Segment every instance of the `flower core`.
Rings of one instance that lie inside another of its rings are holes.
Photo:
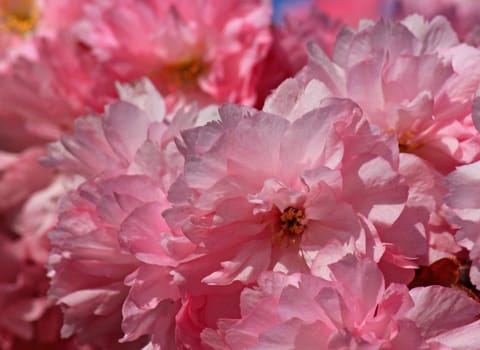
[[[272,237],[273,243],[282,246],[290,246],[296,244],[301,237],[305,229],[303,221],[305,218],[304,210],[292,207],[288,207],[281,213],[280,218],[280,229],[277,234]]]
[[[38,8],[35,0],[0,0],[0,30],[23,35],[33,30],[38,21]]]
[[[398,143],[399,151],[403,153],[412,153],[416,150],[422,145],[417,142],[413,141],[413,139],[416,135],[416,132],[410,130],[399,133],[395,132],[396,131],[392,129],[388,129],[386,132],[388,135],[395,134],[398,141]]]
[[[185,87],[196,86],[199,77],[207,70],[207,66],[201,57],[193,56],[186,59],[171,63],[166,64],[160,71],[160,78],[166,82],[168,87],[172,90],[176,90],[180,87]]]

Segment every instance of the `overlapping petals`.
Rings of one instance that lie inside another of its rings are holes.
[[[130,80],[148,76],[154,81],[171,106],[175,104],[185,96],[196,99],[203,105],[215,102],[236,102],[252,105],[256,98],[255,85],[258,78],[255,74],[261,61],[267,53],[271,42],[271,35],[268,28],[271,14],[271,5],[269,1],[259,0],[240,1],[236,0],[221,1],[211,0],[204,2],[178,1],[162,1],[154,0],[140,3],[136,1],[124,1],[120,4],[105,2],[93,2],[86,7],[86,16],[76,29],[81,40],[91,47],[102,62],[106,62],[120,80]]]
[[[350,255],[329,266],[331,279],[327,280],[307,274],[285,275],[281,273],[264,272],[260,278],[258,287],[244,290],[241,297],[242,318],[237,320],[219,320],[218,331],[206,330],[202,335],[203,341],[214,349],[389,349],[473,349],[480,340],[474,332],[480,325],[477,319],[480,305],[461,292],[438,286],[412,289],[409,293],[405,286],[392,284],[386,289],[382,274],[371,260],[359,260]],[[456,336],[470,331],[471,336],[463,337],[461,341]]]
[[[471,108],[472,98],[480,80],[479,66],[480,52],[472,47],[459,43],[455,33],[444,17],[437,17],[428,22],[418,15],[413,15],[398,23],[383,20],[366,25],[357,30],[345,28],[337,39],[333,59],[329,59],[318,46],[310,46],[310,64],[297,76],[303,88],[314,78],[321,81],[324,96],[347,97],[359,104],[369,121],[388,134],[394,134],[397,138],[400,151],[415,154],[427,160],[439,171],[445,174],[458,165],[467,163],[478,158],[478,137],[471,123]]]
[[[232,105],[224,106],[220,108],[221,121],[184,132],[181,146],[185,161],[185,171],[170,190],[169,198],[174,208],[165,212],[166,219],[173,228],[181,228],[186,236],[199,246],[198,256],[177,268],[176,273],[187,281],[189,290],[201,290],[200,282],[212,285],[228,285],[237,280],[245,284],[253,283],[262,271],[269,270],[289,272],[307,271],[311,264],[312,255],[335,241],[342,245],[351,245],[350,249],[379,258],[384,250],[374,224],[380,227],[394,223],[401,214],[407,199],[408,189],[398,171],[398,160],[393,137],[375,134],[370,128],[357,106],[348,100],[332,100],[291,122],[279,116]]]
[[[470,271],[470,278],[473,284],[479,288],[480,284],[480,235],[478,230],[480,223],[480,215],[478,201],[479,196],[477,194],[479,182],[479,171],[480,162],[470,164],[460,167],[449,175],[446,179],[449,191],[446,201],[450,210],[450,221],[459,228],[456,238],[457,242],[468,250],[472,265]]]
[[[477,188],[480,157],[480,52],[474,41],[479,37],[466,19],[465,28],[442,17],[413,15],[398,21],[372,18],[408,10],[407,1],[359,1],[347,7],[346,2],[322,1],[310,12],[301,7],[270,27],[271,4],[269,0],[191,0],[47,1],[0,1],[0,302],[0,349],[139,349],[146,350],[281,349],[476,350],[480,341],[480,217]],[[463,9],[473,5],[439,1],[464,19]],[[341,27],[345,21],[358,28]]]
[[[480,4],[473,0],[468,0],[464,1],[458,0],[442,0],[429,3],[409,0],[401,0],[398,5],[398,15],[403,16],[408,14],[417,13],[428,18],[432,18],[437,15],[443,15],[449,20],[453,27],[460,36],[468,41],[477,45],[480,43],[478,40],[478,22],[480,14]]]
[[[101,119],[91,116],[77,120],[73,134],[50,146],[48,155],[42,162],[67,174],[79,176],[83,183],[63,200],[58,224],[50,236],[52,247],[49,263],[53,278],[50,293],[62,308],[65,315],[65,324],[62,331],[63,337],[78,333],[80,341],[102,347],[135,348],[146,341],[145,335],[153,334],[152,341],[155,345],[171,343],[174,335],[171,325],[179,308],[180,295],[170,273],[171,268],[178,264],[178,260],[191,252],[193,244],[169,228],[162,217],[162,212],[169,207],[164,188],[168,188],[182,165],[173,141],[179,130],[215,116],[208,109],[199,114],[194,107],[180,110],[173,116],[166,114],[164,101],[148,80],[144,80],[133,86],[118,86],[123,100],[110,105]],[[72,270],[77,271],[72,279]]]

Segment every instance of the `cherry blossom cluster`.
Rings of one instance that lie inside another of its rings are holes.
[[[273,3],[268,0],[0,0],[0,308],[0,350],[48,349],[69,350],[247,350],[280,349],[311,350],[480,350],[480,28],[480,7],[476,0],[411,1],[407,0],[312,1],[288,8],[281,21],[273,22]]]

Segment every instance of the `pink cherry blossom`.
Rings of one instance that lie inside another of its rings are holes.
[[[64,0],[4,0],[0,5],[0,91],[0,146],[10,150],[18,151],[28,146],[37,145],[58,139],[62,131],[69,130],[75,117],[92,109],[96,110],[114,96],[113,77],[105,67],[100,66],[88,47],[82,45],[70,30],[74,23],[83,16],[83,7],[89,0],[76,1],[75,4]]]
[[[57,36],[73,22],[80,17],[82,5],[87,2],[84,0],[78,1],[73,4],[65,0],[5,0],[0,5],[0,70],[4,69],[19,57],[27,57],[34,60],[38,55],[37,49],[34,42],[38,39],[42,39],[55,40]]]
[[[452,257],[462,249],[454,241],[454,230],[446,220],[443,197],[447,191],[443,183],[443,176],[439,173],[427,162],[413,154],[401,153],[399,160],[399,172],[404,178],[409,188],[409,195],[401,215],[389,225],[378,227],[377,234],[379,238],[385,245],[385,251],[382,258],[379,262],[387,282],[394,281],[408,283],[413,277],[413,269],[418,265],[428,265],[441,258],[448,256]],[[287,79],[267,100],[263,109],[267,112],[280,114],[291,120],[295,120],[297,116],[317,108],[322,102],[325,93],[329,94],[323,83],[317,80],[311,80],[303,89],[296,79]]]
[[[456,238],[457,243],[469,250],[469,256],[472,261],[472,265],[470,271],[470,279],[474,285],[480,288],[480,235],[479,231],[480,223],[480,210],[478,191],[480,181],[479,172],[480,162],[476,162],[471,164],[460,167],[456,170],[447,176],[446,180],[449,191],[446,202],[450,209],[451,216],[450,221],[459,228]]]
[[[58,141],[47,146],[47,156],[42,160],[45,165],[58,169],[65,173],[80,175],[86,178],[100,174],[148,174],[155,178],[165,191],[178,175],[183,164],[173,141],[181,129],[195,126],[197,122],[202,123],[216,117],[210,110],[205,108],[200,114],[195,106],[186,106],[180,109],[175,113],[166,113],[164,100],[149,80],[144,79],[131,85],[118,86],[118,90],[121,100],[106,107],[102,119],[96,115],[92,115],[76,119],[72,135],[65,135]]]
[[[135,348],[147,340],[132,336],[132,342],[122,345],[117,342],[122,336],[122,306],[130,291],[129,286],[124,284],[124,280],[142,265],[132,254],[123,251],[117,235],[123,220],[140,205],[162,197],[162,190],[154,185],[155,181],[138,175],[124,178],[137,152],[148,140],[148,127],[157,119],[161,121],[165,117],[164,102],[145,80],[135,88],[119,87],[125,99],[136,103],[120,101],[108,107],[104,120],[94,116],[78,119],[74,134],[51,146],[48,156],[42,162],[61,170],[66,174],[81,176],[85,182],[77,189],[70,192],[62,202],[58,224],[50,236],[52,251],[49,258],[49,266],[52,276],[51,296],[55,298],[64,312],[65,322],[61,332],[64,337],[77,333],[80,342],[108,348]]]
[[[195,96],[204,106],[213,101],[235,101],[253,104],[256,97],[255,88],[260,63],[267,53],[271,40],[269,26],[271,10],[269,2],[263,0],[198,2],[199,11],[193,11],[191,1],[178,2],[152,1],[144,2],[124,1],[120,4],[87,0],[78,1],[72,5],[69,1],[5,0],[0,7],[0,47],[9,55],[8,64],[0,62],[0,143],[20,148],[58,139],[62,132],[69,131],[75,117],[99,110],[115,96],[114,80],[130,81],[148,75],[171,97],[168,104],[170,110],[181,95]],[[183,39],[179,46],[179,38]]]
[[[474,0],[440,0],[431,2],[407,0],[399,0],[399,14],[404,16],[409,14],[416,13],[420,14],[428,18],[432,18],[437,15],[443,15],[448,19],[461,38],[465,38],[474,33],[471,32],[477,27],[480,18],[480,4]]]
[[[432,168],[429,163],[412,154],[403,153],[400,158],[400,172],[406,180],[409,186],[409,198],[407,201],[407,212],[414,217],[416,216],[419,223],[414,224],[410,221],[403,222],[401,226],[394,227],[389,229],[389,237],[401,246],[406,244],[408,245],[406,238],[401,232],[410,231],[412,237],[419,236],[426,236],[428,243],[427,252],[424,247],[417,246],[417,258],[416,263],[427,266],[442,258],[449,257],[453,257],[461,251],[461,247],[455,242],[455,228],[450,225],[447,220],[448,219],[447,208],[444,202],[444,197],[448,191],[444,183],[444,177]],[[405,251],[413,252],[412,247],[405,246]]]
[[[316,93],[325,96],[347,97],[359,104],[368,120],[386,133],[397,136],[400,151],[413,153],[430,162],[437,170],[444,174],[454,169],[458,165],[468,163],[479,158],[478,136],[471,122],[471,109],[472,97],[480,81],[480,50],[461,44],[445,18],[437,17],[428,22],[419,16],[410,16],[400,23],[382,20],[376,23],[367,23],[358,30],[346,28],[338,35],[332,60],[317,46],[310,46],[310,62],[297,78],[304,89],[313,78],[321,81],[321,90]]]
[[[328,281],[308,274],[285,275],[281,273],[264,272],[260,277],[258,287],[245,289],[242,293],[240,302],[242,317],[236,320],[232,319],[218,320],[218,330],[208,329],[201,334],[204,343],[214,349],[364,349],[473,349],[478,343],[478,330],[480,323],[477,319],[480,309],[480,305],[460,291],[437,286],[413,289],[410,294],[405,286],[392,284],[386,289],[381,273],[374,262],[367,260],[359,260],[350,255],[329,266],[331,273]]]
[[[211,110],[196,111],[196,107],[182,108],[172,116],[166,113],[163,99],[148,80],[143,80],[134,85],[117,87],[122,100],[108,106],[102,118],[90,116],[77,120],[73,134],[50,146],[48,155],[43,162],[70,175],[77,174],[83,183],[75,190],[70,192],[63,202],[58,225],[50,236],[53,248],[49,261],[53,277],[51,293],[62,307],[65,315],[64,336],[76,333],[81,341],[104,346],[119,346],[135,348],[149,338],[153,345],[163,347],[175,341],[175,318],[180,306],[180,292],[170,272],[182,258],[193,252],[195,245],[184,237],[182,233],[171,231],[161,213],[170,206],[164,192],[178,175],[183,163],[173,141],[181,129],[202,123],[216,116]],[[74,280],[69,277],[73,270],[76,276]]]
[[[39,40],[34,43],[38,52],[38,57],[34,59],[20,57],[13,62],[7,71],[0,72],[0,88],[2,92],[0,96],[0,136],[2,140],[0,145],[17,150],[27,146],[43,144],[48,141],[58,140],[62,132],[70,130],[73,120],[81,114],[92,110],[98,110],[115,95],[113,83],[114,77],[98,64],[88,49],[82,46],[66,33],[53,42],[46,39]],[[12,133],[5,131],[13,129]]]
[[[300,116],[293,123],[279,116],[234,105],[226,105],[220,108],[221,122],[182,132],[183,141],[180,145],[185,159],[185,172],[170,189],[169,198],[174,207],[163,214],[174,231],[180,228],[190,240],[199,246],[191,260],[180,265],[174,271],[175,277],[185,281],[187,290],[199,292],[208,285],[228,285],[237,281],[245,284],[254,283],[262,271],[268,270],[293,272],[308,271],[313,255],[333,241],[379,259],[385,249],[375,227],[390,226],[398,219],[404,208],[408,190],[398,172],[398,157],[392,137],[373,134],[357,106],[348,100],[331,100],[322,107]]]
[[[122,338],[121,324],[122,318],[121,307],[128,294],[128,287],[123,284],[123,279],[137,268],[139,264],[134,257],[121,251],[114,227],[118,227],[123,217],[128,214],[128,208],[123,208],[115,200],[114,194],[122,195],[122,183],[118,181],[103,187],[103,192],[98,192],[94,182],[83,184],[76,192],[72,192],[64,199],[60,212],[58,225],[50,235],[52,249],[48,263],[52,279],[52,283],[49,294],[56,300],[64,314],[64,324],[61,332],[62,338],[77,334],[80,342],[93,344],[102,348],[119,348],[118,339]],[[125,348],[135,348],[135,346],[128,344]],[[139,340],[137,346],[143,341]]]
[[[480,290],[480,215],[477,191],[480,159],[480,49],[461,42],[446,18],[413,15],[400,22],[359,20],[359,14],[376,18],[383,10],[379,1],[360,1],[363,10],[333,22],[318,11],[288,15],[283,27],[271,28],[269,0],[123,0],[119,2],[84,0],[71,4],[63,0],[0,0],[0,318],[0,349],[77,349],[88,350],[243,349],[476,350],[480,341],[480,307],[472,283]],[[455,289],[438,286],[412,288],[416,269],[444,258],[455,258],[469,266],[470,280],[462,275],[466,270],[452,271]],[[344,3],[325,0],[318,5],[335,17],[345,10]],[[358,24],[358,29],[340,28],[342,21]],[[207,105],[228,100],[241,104]],[[270,89],[290,74],[268,97]],[[264,103],[261,110],[250,107]]]
[[[122,328],[125,334],[121,341],[131,341],[145,334],[151,335],[151,340],[154,345],[164,348],[175,342],[176,329],[175,324],[175,318],[180,309],[182,296],[178,286],[171,273],[172,269],[186,256],[194,250],[195,246],[180,233],[176,235],[168,226],[162,216],[162,212],[170,206],[165,197],[152,183],[150,188],[146,185],[146,189],[152,198],[143,201],[122,223],[118,232],[118,238],[123,249],[133,255],[142,263],[137,270],[125,279],[125,284],[130,287],[129,294],[123,305],[123,319]],[[137,188],[133,187],[133,177],[125,178],[124,186],[131,191],[130,196],[125,195],[126,199],[131,198],[134,194],[139,192]],[[183,343],[187,340],[179,339],[178,344]],[[142,181],[148,183],[149,178],[145,177]]]
[[[256,72],[260,61],[265,57],[271,42],[271,35],[269,29],[271,10],[271,3],[265,0],[191,1],[154,0],[141,2],[130,0],[119,3],[103,2],[93,2],[85,7],[86,16],[76,27],[77,34],[111,70],[115,72],[120,80],[132,80],[147,75],[167,98],[169,107],[185,95],[200,101],[203,105],[210,102],[239,102],[251,105],[255,102],[256,95],[254,88],[257,78]]]

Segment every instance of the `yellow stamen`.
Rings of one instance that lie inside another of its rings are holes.
[[[305,229],[305,226],[303,222],[305,218],[304,210],[298,208],[288,207],[283,212],[280,216],[280,221],[279,230],[272,238],[272,243],[281,247],[294,245],[300,240],[303,233]]]
[[[33,30],[37,24],[39,16],[39,10],[35,1],[36,0],[0,0],[0,30],[23,35]]]
[[[390,135],[396,133],[397,135],[398,144],[400,152],[405,153],[412,153],[416,150],[421,147],[421,144],[412,140],[416,137],[416,133],[413,131],[406,131],[398,134],[394,130],[390,129],[389,129],[385,132]]]
[[[207,66],[205,62],[198,56],[193,56],[186,59],[179,61],[166,64],[157,72],[158,76],[170,90],[175,90],[179,88],[186,88],[196,86],[200,76],[206,72]]]

